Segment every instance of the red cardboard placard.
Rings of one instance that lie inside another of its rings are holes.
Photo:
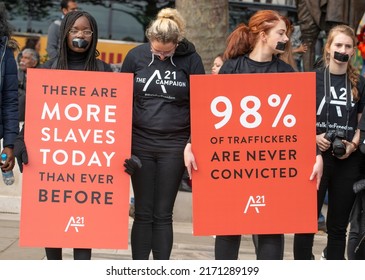
[[[278,233],[294,233],[317,232],[316,182],[309,179],[315,160],[315,73],[275,73],[271,74],[196,75],[191,77],[191,101],[192,147],[199,169],[193,173],[193,222],[195,235],[271,234]]]
[[[62,70],[28,69],[25,133],[25,140],[30,164],[24,166],[21,209],[20,246],[49,247],[103,248],[117,248],[126,249],[128,245],[128,219],[130,176],[123,171],[123,160],[130,157],[131,145],[132,95],[132,74]]]

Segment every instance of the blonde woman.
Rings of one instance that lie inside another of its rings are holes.
[[[190,98],[189,76],[193,74],[205,74],[201,58],[197,53],[193,44],[185,38],[185,22],[176,9],[166,8],[159,12],[156,19],[152,21],[146,32],[149,42],[136,47],[129,52],[124,60],[121,72],[134,73],[133,121],[132,140],[132,154],[136,155],[142,162],[142,167],[131,176],[135,200],[135,218],[133,224],[131,236],[132,258],[138,260],[148,260],[152,251],[153,259],[165,260],[170,258],[173,241],[172,212],[175,200],[185,167],[183,153],[190,134]]]

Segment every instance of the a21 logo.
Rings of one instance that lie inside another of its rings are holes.
[[[261,195],[263,196],[250,196],[247,202],[244,212],[244,214],[248,214],[247,213],[250,208],[254,208],[256,212],[256,213],[260,213],[259,207],[265,207],[266,205],[265,200],[265,196]]]
[[[85,221],[84,217],[77,217],[71,216],[69,220],[65,229],[65,232],[68,232],[70,228],[74,228],[76,232],[79,232],[79,227],[84,227],[85,225]]]

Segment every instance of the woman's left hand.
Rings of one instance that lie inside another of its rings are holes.
[[[189,177],[189,179],[192,179],[192,169],[197,170],[197,166],[193,152],[192,153],[191,143],[188,143],[185,148],[184,151],[184,158],[185,166],[186,166]]]

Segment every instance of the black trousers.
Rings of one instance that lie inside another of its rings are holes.
[[[131,236],[132,258],[138,260],[144,260],[148,259],[152,250],[153,259],[164,260],[169,259],[171,253],[173,241],[173,230],[172,221],[173,209],[178,190],[185,167],[184,165],[183,152],[154,152],[138,151],[134,150],[133,154],[139,157],[142,163],[142,168],[136,171],[132,176],[132,180],[135,202],[135,216]]]
[[[73,250],[73,254],[74,260],[90,260],[91,258],[92,249],[86,249],[78,248],[74,248]],[[62,260],[62,248],[45,248],[47,260]]]
[[[273,234],[271,235],[255,235],[253,240],[254,242],[257,258],[257,260],[283,260],[284,244],[284,234]],[[215,245],[215,260],[237,260],[238,258],[239,251],[241,239],[241,235],[233,235],[229,236],[216,236]],[[255,240],[257,236],[257,242]]]
[[[328,237],[327,244],[327,259],[332,260],[343,260],[345,256],[346,238],[346,233],[349,221],[350,213],[355,199],[355,195],[353,191],[353,185],[360,177],[360,172],[363,167],[363,155],[357,150],[346,159],[341,160],[333,156],[330,151],[323,153],[324,168],[320,186],[318,191],[317,204],[318,218],[322,207],[325,196],[326,190],[328,190],[328,195],[327,230]],[[294,241],[294,259],[299,260],[310,260],[312,257],[312,250],[314,239],[314,232],[307,234],[295,234]]]

